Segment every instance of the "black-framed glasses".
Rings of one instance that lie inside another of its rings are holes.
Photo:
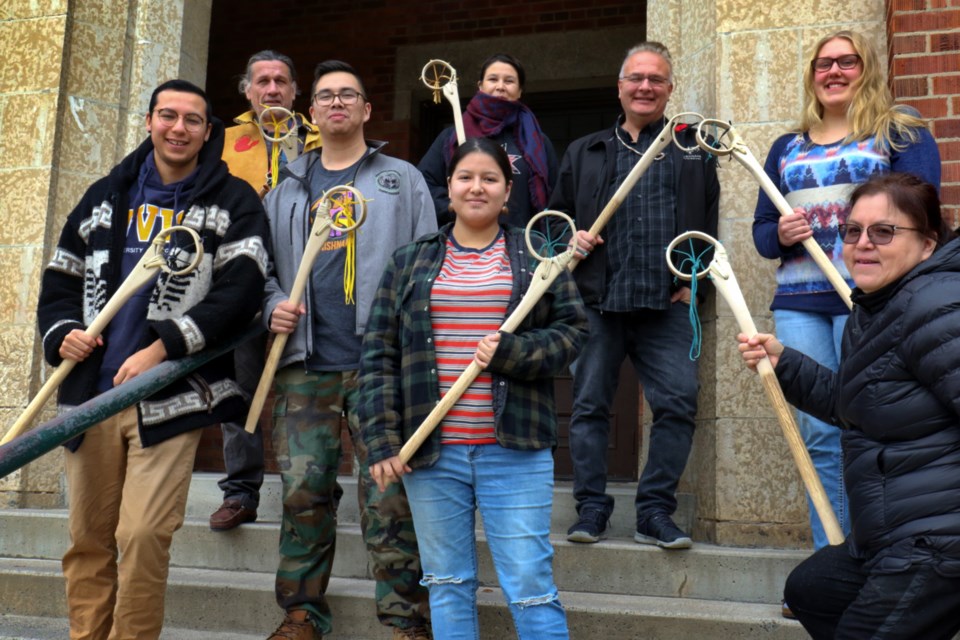
[[[189,132],[196,133],[202,130],[206,124],[204,118],[196,114],[189,113],[182,116],[176,111],[171,109],[156,109],[154,112],[157,118],[163,126],[170,128],[174,127],[181,118],[182,118],[185,129]]]
[[[875,245],[885,245],[891,243],[898,230],[906,230],[921,231],[920,229],[883,223],[877,223],[867,227],[866,231],[869,241]],[[861,238],[864,228],[857,224],[850,223],[837,225],[840,237],[843,243],[848,244],[856,244]]]
[[[636,85],[642,85],[644,81],[648,82],[651,87],[658,88],[665,87],[669,82],[669,78],[657,75],[632,74],[627,76],[621,76],[620,80]]]
[[[861,62],[861,57],[857,54],[847,54],[839,57],[819,57],[814,59],[811,64],[812,67],[815,72],[828,72],[833,66],[835,62],[840,70],[850,70],[856,67]]]
[[[356,104],[361,98],[365,99],[362,93],[352,89],[344,89],[337,93],[325,90],[317,92],[313,97],[314,102],[320,106],[331,106],[335,99],[339,98],[341,103],[345,106],[351,106]]]

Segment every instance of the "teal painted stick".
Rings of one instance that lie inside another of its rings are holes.
[[[231,351],[240,344],[265,331],[260,322],[256,322],[231,341],[178,360],[163,362],[144,373],[87,401],[69,412],[53,419],[23,434],[0,447],[0,479],[10,474],[113,415],[158,391],[215,358]]]

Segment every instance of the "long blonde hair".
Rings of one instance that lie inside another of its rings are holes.
[[[821,38],[811,50],[805,64],[803,77],[804,93],[804,103],[800,119],[800,132],[807,132],[821,124],[824,111],[816,96],[813,83],[814,74],[812,63],[827,42],[839,38],[849,41],[861,59],[863,67],[861,75],[853,84],[853,97],[847,109],[847,119],[851,129],[844,142],[862,140],[873,137],[878,145],[884,148],[899,150],[918,139],[917,129],[926,127],[924,121],[912,113],[912,109],[895,104],[891,93],[883,78],[879,58],[874,47],[859,33],[847,30],[841,30]]]

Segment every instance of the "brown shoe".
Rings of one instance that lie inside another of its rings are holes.
[[[267,640],[322,640],[322,635],[308,618],[306,610],[292,610],[287,613],[284,620]]]
[[[796,620],[796,615],[792,611],[786,602],[787,601],[782,601],[781,606],[781,613],[782,617],[787,619]]]
[[[244,523],[256,521],[257,517],[257,511],[243,506],[240,500],[234,499],[226,499],[218,509],[210,516],[209,523],[211,530],[218,531],[224,531],[232,529]]]
[[[394,627],[393,632],[392,640],[432,640],[432,635],[427,627],[420,626],[407,629]]]

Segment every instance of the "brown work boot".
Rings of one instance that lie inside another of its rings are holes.
[[[256,509],[251,509],[242,505],[241,501],[237,499],[226,499],[218,509],[210,516],[209,523],[211,530],[216,531],[224,531],[232,529],[246,522],[254,522],[257,518],[257,513]]]
[[[428,628],[419,625],[418,627],[406,628],[407,629],[394,627],[392,640],[431,640],[432,636]]]
[[[307,611],[303,610],[293,610],[287,612],[285,618],[281,624],[267,640],[322,640],[322,635],[308,618]]]

